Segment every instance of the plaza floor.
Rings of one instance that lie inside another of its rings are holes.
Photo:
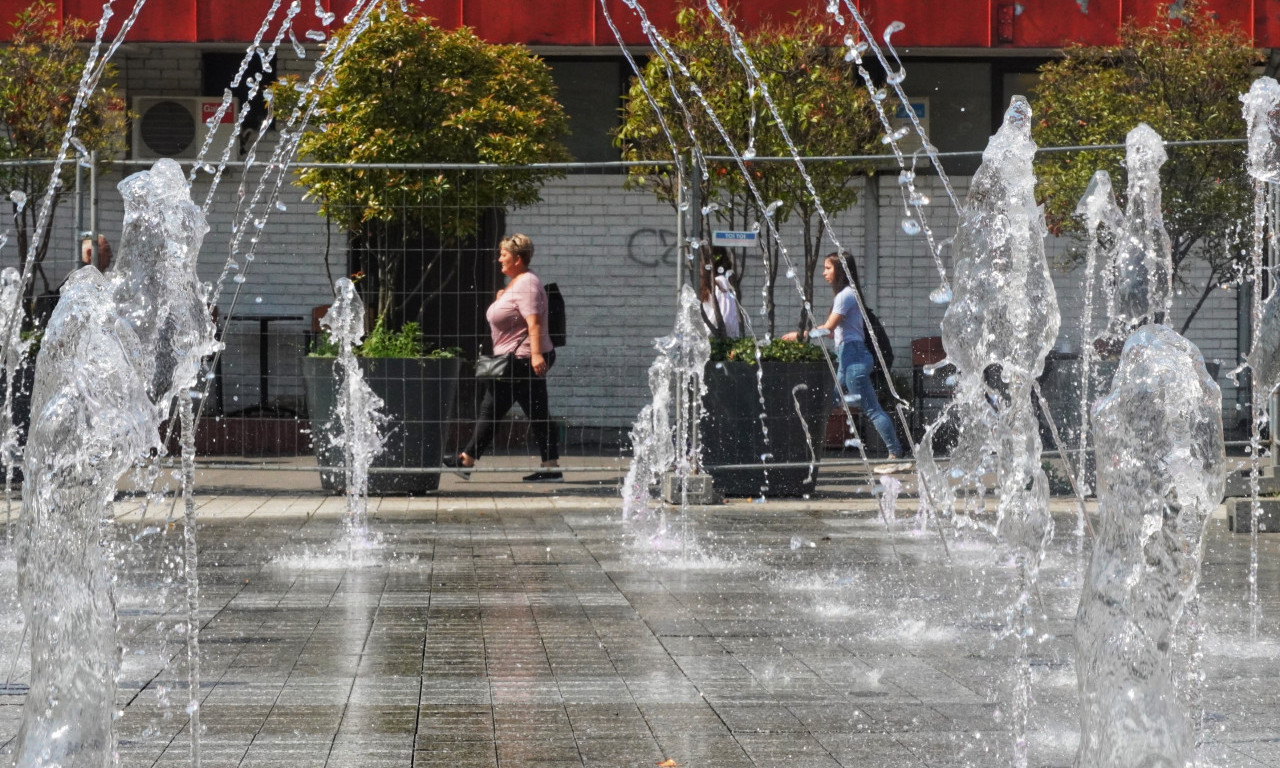
[[[1012,765],[1014,734],[1009,695],[1016,659],[1005,625],[1013,574],[984,530],[926,527],[907,497],[888,518],[853,478],[833,479],[814,500],[728,501],[669,516],[670,535],[653,547],[654,520],[622,521],[609,467],[596,476],[581,471],[560,486],[530,486],[511,474],[465,482],[448,475],[435,496],[370,500],[371,547],[353,565],[344,543],[343,500],[319,494],[313,474],[226,469],[203,475],[199,501],[202,766],[490,766],[696,766],[860,767]],[[1247,598],[1249,536],[1229,533],[1220,515],[1209,527],[1200,612],[1204,653],[1199,757],[1206,766],[1280,766],[1280,540],[1262,535],[1260,616],[1254,633]],[[120,765],[129,767],[190,765],[180,524],[168,524],[169,507],[121,499],[115,531],[123,664],[120,686]],[[1027,735],[1031,766],[1071,766],[1078,731],[1071,636],[1083,562],[1072,501],[1054,501],[1058,529],[1037,588],[1037,632],[1029,659],[1034,695]],[[0,661],[18,684],[27,676],[10,553],[0,571]],[[0,740],[8,746],[20,722],[21,689],[7,686],[0,698]]]

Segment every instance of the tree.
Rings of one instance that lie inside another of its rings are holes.
[[[760,79],[749,76],[718,20],[706,9],[684,7],[677,13],[677,28],[667,40],[692,75],[692,81],[658,56],[650,59],[628,92],[616,140],[627,160],[650,160],[675,154],[687,156],[694,150],[694,136],[705,154],[728,154],[726,144],[710,118],[713,110],[737,151],[751,150],[759,157],[789,157],[791,152],[763,95],[766,87],[780,114],[781,124],[802,156],[844,156],[880,153],[881,125],[853,64],[845,61],[843,48],[829,46],[833,32],[812,13],[798,14],[783,22],[766,21],[742,39]],[[804,301],[813,301],[813,274],[822,255],[832,249],[821,246],[828,232],[818,213],[818,201],[832,217],[858,202],[859,175],[870,173],[870,166],[845,161],[814,163],[806,165],[819,199],[810,194],[795,163],[747,161],[749,172],[766,208],[777,199],[782,202],[772,216],[779,225],[796,220],[802,232]],[[781,261],[778,243],[767,236],[764,213],[735,164],[721,162],[709,167],[709,179],[700,180],[700,197],[711,210],[704,216],[707,228],[714,222],[737,230],[761,223],[767,284],[775,287]],[[659,198],[674,203],[678,195],[676,175],[668,168],[637,166],[629,170],[629,183],[651,189]],[[740,287],[749,254],[741,252],[733,256],[734,289]],[[773,291],[765,296],[769,334],[775,330]],[[674,148],[645,92],[646,88],[670,127]],[[707,249],[700,248],[700,270],[709,263]],[[673,91],[679,93],[685,109],[676,103]],[[705,102],[693,91],[695,82]]]
[[[542,181],[561,174],[553,170],[503,167],[568,160],[568,153],[559,140],[568,126],[546,64],[522,46],[488,44],[466,28],[444,32],[427,19],[387,3],[386,14],[360,35],[337,67],[333,80],[318,96],[317,129],[301,137],[299,153],[310,161],[341,163],[484,163],[494,166],[493,171],[460,173],[374,168],[310,168],[299,172],[298,181],[319,204],[321,213],[348,231],[354,251],[367,254],[372,267],[360,288],[376,295],[376,317],[403,321],[408,302],[417,298],[420,310],[438,291],[422,296],[425,285],[441,286],[451,278],[442,267],[446,250],[476,233],[486,211],[537,203]],[[422,258],[417,285],[396,296],[405,258],[416,246]],[[277,111],[297,104],[296,78],[284,78],[273,90]]]
[[[14,20],[12,45],[0,49],[0,160],[55,159],[78,92],[86,58],[78,43],[94,31],[93,23],[73,18],[61,19],[56,5],[42,0],[21,11]],[[75,136],[86,151],[96,152],[106,170],[113,156],[124,150],[126,111],[113,83],[114,69],[106,69],[102,85],[88,96],[77,121]],[[38,223],[40,199],[50,181],[49,165],[0,165],[0,182],[5,193],[20,191],[30,203],[22,204],[11,199],[18,250],[22,259],[26,257]],[[51,215],[40,235],[40,245],[35,254],[35,269],[47,294],[51,285],[41,266],[50,246]],[[55,208],[73,187],[75,163],[67,163],[60,172],[58,191],[53,200]],[[26,287],[26,298],[29,303],[35,291],[34,282]]]
[[[1126,133],[1144,121],[1168,141],[1243,137],[1246,131],[1238,96],[1248,90],[1258,56],[1248,37],[1236,27],[1219,23],[1202,0],[1187,0],[1181,13],[1169,13],[1171,5],[1160,8],[1154,22],[1144,27],[1128,21],[1121,29],[1118,47],[1071,47],[1062,59],[1042,65],[1033,105],[1038,117],[1032,133],[1040,147],[1124,143]],[[1210,272],[1181,328],[1184,334],[1213,290],[1235,278],[1247,255],[1238,221],[1249,208],[1251,192],[1241,147],[1229,145],[1172,148],[1162,174],[1166,227],[1171,240],[1175,284],[1189,289],[1188,269],[1195,260],[1202,261]],[[1123,178],[1123,150],[1080,153],[1042,153],[1037,157],[1036,172],[1049,226],[1056,233],[1080,233],[1082,223],[1072,215],[1095,170],[1107,170],[1117,179]]]

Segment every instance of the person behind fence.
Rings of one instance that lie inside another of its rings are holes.
[[[535,246],[525,234],[514,234],[500,241],[499,265],[508,282],[487,310],[495,356],[512,356],[503,375],[484,379],[485,391],[477,421],[469,441],[458,455],[444,457],[443,463],[465,477],[470,475],[466,468],[472,467],[491,446],[499,419],[503,418],[513,403],[518,403],[526,415],[541,454],[542,469],[522,478],[527,482],[559,482],[557,434],[550,419],[546,376],[556,360],[549,332],[547,295],[540,278],[529,269]]]
[[[742,335],[740,330],[739,303],[730,281],[732,273],[732,260],[725,249],[721,247],[711,248],[710,257],[702,266],[699,284],[699,296],[702,303],[702,310],[708,325],[716,336],[722,327],[724,336],[730,338],[738,338]]]
[[[824,329],[832,333],[838,353],[838,383],[845,393],[858,396],[852,404],[861,409],[869,419],[888,449],[890,460],[903,457],[904,451],[891,419],[877,399],[871,377],[874,368],[873,351],[869,349],[865,341],[864,322],[857,298],[863,295],[854,258],[845,252],[828,254],[824,260],[823,279],[832,286],[835,296],[832,310],[826,321],[815,329]],[[899,465],[889,465],[876,468],[877,473],[899,471]],[[791,332],[781,337],[786,340],[798,340],[799,332]]]

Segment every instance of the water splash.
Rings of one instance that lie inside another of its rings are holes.
[[[151,169],[127,178],[118,185],[126,208],[119,253],[107,278],[90,265],[72,273],[50,320],[37,361],[31,425],[24,463],[24,509],[19,532],[20,591],[32,641],[32,678],[17,747],[17,765],[103,766],[115,748],[112,725],[119,654],[110,560],[102,545],[100,526],[109,516],[117,482],[128,468],[159,448],[158,429],[175,399],[195,382],[202,357],[213,349],[213,328],[194,266],[207,228],[176,162],[162,159]]]
[[[1089,444],[1088,413],[1091,393],[1094,389],[1093,374],[1096,351],[1093,325],[1095,282],[1101,255],[1109,264],[1114,258],[1114,253],[1100,241],[1100,235],[1113,245],[1124,224],[1123,214],[1116,204],[1110,174],[1100,170],[1094,174],[1075,211],[1084,222],[1088,234],[1083,291],[1080,370],[1080,397],[1078,431],[1078,477],[1089,478]],[[1081,514],[1078,524],[1078,535],[1082,535],[1087,519]],[[1114,306],[1109,300],[1107,304],[1108,309]],[[1081,489],[1087,494],[1089,489]]]
[[[1163,223],[1162,200],[1159,172],[1167,157],[1161,136],[1143,122],[1129,132],[1126,141],[1126,162],[1128,178],[1125,229],[1117,245],[1112,272],[1115,282],[1115,296],[1111,332],[1121,337],[1127,336],[1132,329],[1149,322],[1163,322],[1170,312],[1173,296],[1171,242]]]
[[[1264,254],[1269,197],[1274,201],[1274,182],[1280,179],[1280,98],[1280,85],[1273,78],[1263,77],[1254,82],[1249,92],[1241,97],[1248,130],[1248,170],[1254,181],[1253,231],[1251,254],[1253,284],[1251,307],[1253,335],[1247,361],[1252,374],[1250,448],[1251,547],[1248,580],[1252,637],[1256,635],[1260,609],[1258,594],[1258,533],[1261,514],[1260,481],[1261,432],[1269,417],[1269,397],[1280,382],[1280,302],[1275,291],[1263,302],[1262,289],[1265,284]],[[1272,220],[1272,238],[1276,226]]]
[[[1016,765],[1025,765],[1030,681],[1027,644],[1031,629],[1032,590],[1054,524],[1048,512],[1048,480],[1040,464],[1041,442],[1031,392],[1057,335],[1060,320],[1056,296],[1044,252],[1045,222],[1034,197],[1032,162],[1036,149],[1030,135],[1032,113],[1025,99],[1016,96],[1005,114],[1003,125],[990,141],[972,183],[955,240],[956,260],[953,298],[942,320],[943,343],[950,362],[958,368],[954,399],[926,431],[919,450],[920,477],[933,507],[945,517],[955,517],[958,488],[973,488],[981,498],[986,492],[984,474],[994,472],[998,497],[995,531],[1019,568],[1019,593],[1008,609],[1007,623],[1019,646],[1012,706]],[[939,428],[949,422],[961,425],[948,469],[940,468],[933,455],[933,438]]]
[[[700,299],[690,285],[681,289],[679,310],[672,333],[654,341],[659,354],[649,368],[649,383],[653,400],[641,410],[631,432],[633,458],[622,487],[623,519],[629,523],[639,538],[646,538],[652,543],[657,543],[669,536],[665,507],[652,495],[652,489],[661,483],[664,475],[672,469],[682,492],[682,507],[687,506],[687,480],[699,467],[698,423],[701,416],[701,401],[706,391],[702,376],[711,352]]]
[[[331,422],[326,428],[334,432],[332,441],[342,446],[344,464],[347,513],[345,524],[350,557],[368,548],[369,534],[367,524],[368,473],[374,459],[382,452],[385,440],[381,430],[389,419],[381,411],[384,404],[367,383],[354,352],[364,336],[364,305],[351,279],[343,277],[336,280],[334,285],[335,301],[319,322],[339,349],[334,371],[341,386]]]
[[[1112,390],[1093,410],[1099,460],[1098,465],[1099,528],[1076,621],[1077,668],[1082,735],[1076,764],[1093,768],[1126,768],[1139,765],[1187,766],[1193,753],[1190,708],[1174,674],[1184,666],[1175,656],[1180,619],[1196,594],[1207,519],[1223,498],[1225,460],[1219,387],[1206,370],[1200,350],[1165,325],[1147,325],[1127,340]]]
[[[28,366],[27,353],[30,342],[23,340],[21,330],[26,318],[22,303],[21,273],[10,267],[0,271],[0,344],[4,354],[0,361],[4,384],[3,408],[0,412],[0,463],[3,467],[6,529],[7,536],[12,537],[12,487],[15,471],[22,461],[24,437],[15,421],[14,406],[20,387],[24,385],[24,369]],[[5,241],[0,236],[0,246]]]

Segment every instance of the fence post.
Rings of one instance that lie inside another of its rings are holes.
[[[864,213],[864,247],[865,261],[872,295],[865,298],[869,306],[880,307],[882,296],[879,279],[880,253],[879,209],[880,203],[878,176],[868,174],[864,176],[863,215]]]
[[[700,248],[703,237],[702,217],[701,184],[703,177],[703,160],[695,151],[691,156],[690,169],[686,177],[689,181],[688,188],[689,197],[687,209],[689,218],[688,236],[681,244],[678,275],[679,285],[683,285],[684,277],[683,273],[685,260],[693,262],[695,253],[694,244]],[[699,275],[690,275],[695,289],[698,284]]]

